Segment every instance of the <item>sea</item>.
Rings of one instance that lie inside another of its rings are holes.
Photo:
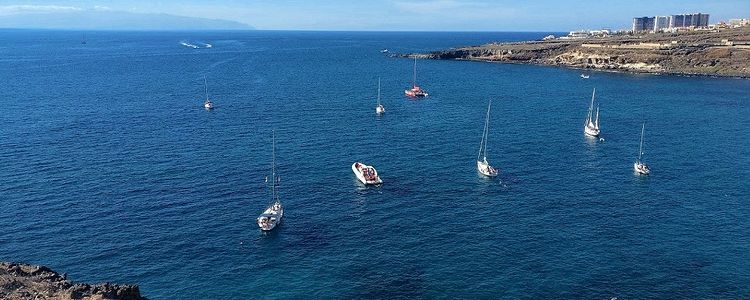
[[[551,33],[485,32],[346,32],[256,31],[155,32],[0,30],[0,181],[0,260],[47,265],[75,282],[139,284],[142,295],[152,299],[361,299],[750,299],[750,79],[614,73],[541,66],[462,61],[418,60],[416,82],[430,94],[420,101],[404,97],[404,90],[411,87],[414,61],[390,54],[424,52],[485,43],[539,39]],[[280,199],[285,207],[284,222],[270,233],[260,232],[255,219],[272,200],[266,179],[271,174],[274,135]],[[476,163],[489,101],[491,101],[487,159],[501,174],[488,179],[477,173]],[[601,139],[586,138],[583,128],[594,87],[600,111]],[[375,167],[384,183],[380,186],[361,186],[350,169],[356,160]],[[650,176],[639,176],[632,171],[645,122],[643,159],[652,169]],[[383,116],[375,115],[378,77],[382,83]],[[207,92],[216,107],[209,112],[202,107]]]

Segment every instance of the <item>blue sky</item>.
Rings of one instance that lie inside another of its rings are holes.
[[[632,17],[697,12],[711,13],[711,23],[737,17],[750,18],[750,0],[702,1],[685,0],[617,1],[564,1],[544,0],[540,1],[472,0],[381,0],[377,1],[309,0],[192,0],[179,1],[169,0],[129,0],[97,1],[89,0],[67,1],[22,1],[0,0],[0,18],[22,12],[47,13],[62,13],[75,10],[98,11],[123,11],[133,13],[161,13],[184,16],[231,20],[248,24],[258,29],[289,30],[387,30],[484,31],[565,31],[578,29],[629,28]]]

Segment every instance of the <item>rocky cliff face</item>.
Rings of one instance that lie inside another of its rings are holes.
[[[569,40],[538,41],[515,43],[490,44],[439,51],[418,55],[424,58],[470,60],[568,66],[570,67],[635,72],[685,74],[745,77],[750,77],[750,28],[740,28],[716,32],[694,32],[678,34],[655,34],[639,36],[616,36],[612,37]]]
[[[132,285],[118,285],[106,283],[94,285],[78,283],[72,283],[63,276],[44,266],[36,266],[25,264],[0,262],[0,299],[12,300],[31,299],[53,299],[66,300],[70,299],[93,300],[113,299],[122,300],[148,300],[140,295],[138,286]]]

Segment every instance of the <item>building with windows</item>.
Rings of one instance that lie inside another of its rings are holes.
[[[668,16],[657,16],[653,18],[655,18],[653,30],[654,32],[658,32],[669,28],[670,26],[670,17]]]
[[[708,27],[709,19],[709,14],[697,13],[692,14],[686,14],[674,15],[670,16],[669,24],[669,28],[685,28],[692,27],[696,28],[701,27]]]
[[[632,29],[633,33],[653,31],[655,24],[655,17],[642,17],[638,18],[633,18]]]

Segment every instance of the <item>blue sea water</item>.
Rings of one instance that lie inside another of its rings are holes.
[[[0,57],[3,108],[0,117],[0,260],[45,264],[77,281],[140,284],[142,294],[152,299],[350,298],[425,298],[682,299],[750,299],[750,84],[749,80],[592,72],[590,80],[579,79],[580,71],[553,67],[453,61],[419,60],[417,80],[431,95],[419,102],[405,98],[402,91],[410,85],[413,61],[380,54],[383,47],[393,52],[425,51],[497,41],[538,39],[546,33],[359,33],[337,32],[87,32],[81,45],[82,32],[3,30]],[[271,172],[271,130],[276,132],[278,169],[281,176],[281,198],[286,207],[285,222],[270,234],[261,234],[254,220],[271,199],[263,179]],[[494,180],[479,177],[474,166],[489,99],[492,103],[488,160],[502,171]],[[602,143],[585,138],[581,130],[593,87],[601,107]],[[380,187],[360,187],[349,167],[355,160],[376,166],[385,184]],[[652,176],[635,176],[632,170],[642,122],[646,122],[644,160],[652,166]],[[382,81],[385,116],[374,115],[378,76]],[[204,75],[216,110],[202,110]],[[211,43],[213,48],[190,49],[179,44],[183,41]]]

